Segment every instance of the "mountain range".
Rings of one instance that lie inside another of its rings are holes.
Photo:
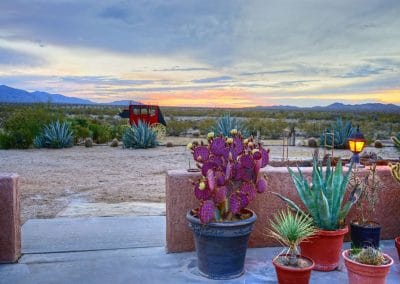
[[[74,97],[70,97],[59,94],[52,94],[45,92],[41,92],[37,91],[33,92],[29,92],[24,90],[14,88],[4,85],[0,85],[0,103],[41,103],[70,104],[101,105],[127,106],[131,102],[134,104],[140,104],[142,103],[132,100],[121,100],[108,103],[97,103],[90,100],[82,99]],[[293,106],[282,105],[270,106],[257,106],[256,109],[283,110],[300,110],[323,111],[369,112],[381,112],[400,113],[400,106],[392,104],[370,103],[350,105],[350,104],[334,103],[327,106],[317,106],[304,108]]]

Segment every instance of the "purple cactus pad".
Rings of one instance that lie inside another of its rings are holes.
[[[248,168],[252,168],[254,167],[254,163],[253,159],[251,155],[246,154],[241,156],[240,156],[239,160],[241,165],[244,167],[250,169]]]
[[[238,137],[234,137],[233,140],[232,148],[232,153],[235,154],[236,157],[240,155],[244,151],[244,147],[243,144],[242,139]]]
[[[227,187],[225,186],[221,186],[223,187],[218,187],[215,192],[214,199],[215,202],[217,203],[221,203],[226,199],[227,191]]]
[[[199,183],[195,184],[194,191],[195,197],[200,200],[206,200],[210,198],[211,196],[211,191],[209,187],[207,185],[206,188],[203,190],[202,191],[199,187]]]
[[[216,171],[215,174],[217,186],[223,186],[225,183],[225,177],[224,173],[220,171]]]
[[[207,176],[208,185],[211,191],[213,191],[215,189],[216,183],[214,172],[212,169],[210,169],[207,171],[206,178]]]
[[[266,166],[267,164],[268,166],[269,160],[269,149],[267,150],[263,149],[265,148],[260,147],[259,151],[260,149],[262,156],[262,162],[261,166],[262,168]]]
[[[261,193],[265,192],[265,191],[267,187],[267,182],[264,177],[260,177],[257,181],[256,185],[257,191],[257,192]]]
[[[241,207],[244,208],[247,206],[248,206],[248,205],[250,201],[247,195],[246,194],[242,194],[241,192],[240,196],[241,202]]]
[[[200,221],[203,223],[207,223],[211,221],[214,217],[215,211],[215,207],[214,203],[211,200],[207,200],[201,205],[199,209],[199,213]]]
[[[211,153],[214,155],[219,156],[223,155],[225,151],[225,139],[221,137],[218,137],[212,140],[210,147]]]
[[[242,194],[246,194],[248,197],[251,202],[256,196],[256,190],[253,184],[251,183],[244,183],[240,189],[240,193]]]
[[[203,164],[201,168],[202,172],[202,175],[205,176],[207,175],[208,170],[216,170],[218,166],[218,164],[212,161],[209,160],[204,163]]]
[[[205,146],[199,146],[195,148],[193,152],[193,156],[195,161],[201,162],[203,163],[207,161],[209,157],[209,153],[210,155],[208,148]]]
[[[241,208],[241,204],[240,197],[236,194],[232,194],[230,197],[229,201],[230,203],[230,211],[234,214],[238,214],[240,212]]]

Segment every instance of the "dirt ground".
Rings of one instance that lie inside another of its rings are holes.
[[[191,158],[189,151],[183,146],[177,146],[170,148],[162,146],[152,149],[143,149],[131,150],[106,146],[95,146],[91,148],[76,146],[72,148],[56,150],[51,149],[11,150],[0,150],[0,172],[10,172],[17,173],[20,177],[21,207],[22,221],[32,218],[52,218],[56,216],[71,217],[88,216],[144,215],[149,214],[154,215],[165,214],[165,174],[167,170],[188,168],[188,162]],[[289,159],[310,158],[315,149],[306,147],[289,147]],[[379,149],[378,154],[384,157],[394,158],[399,156],[392,147]],[[282,146],[270,146],[272,160],[278,160],[282,159]],[[166,138],[166,142],[170,141],[177,145],[184,145],[193,139]],[[335,155],[346,157],[351,156],[349,151],[335,151]],[[378,150],[371,148],[366,151]]]

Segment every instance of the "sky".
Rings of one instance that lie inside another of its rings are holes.
[[[372,102],[400,104],[400,0],[340,0],[332,1],[310,0],[259,0],[205,0],[199,1],[183,0],[109,1],[91,0],[0,0],[0,84],[32,91],[38,90],[104,102],[127,99],[166,106],[241,107],[279,105],[312,106],[340,102],[350,104]]]

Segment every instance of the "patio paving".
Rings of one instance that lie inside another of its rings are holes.
[[[0,265],[0,283],[44,283],[114,283],[220,283],[277,283],[273,266],[271,262],[272,257],[280,252],[281,248],[261,248],[248,250],[246,261],[246,272],[242,277],[229,281],[216,281],[205,279],[199,275],[196,266],[196,257],[195,252],[171,254],[165,253],[165,216],[145,216],[140,217],[115,217],[39,219],[27,221],[22,228],[23,255],[17,264],[6,264]],[[347,283],[346,270],[342,264],[337,271],[329,272],[312,272],[311,283]],[[387,279],[387,283],[400,283],[400,266],[394,246],[393,240],[382,241],[383,250],[394,258],[395,262]],[[344,247],[349,247],[347,242]]]

